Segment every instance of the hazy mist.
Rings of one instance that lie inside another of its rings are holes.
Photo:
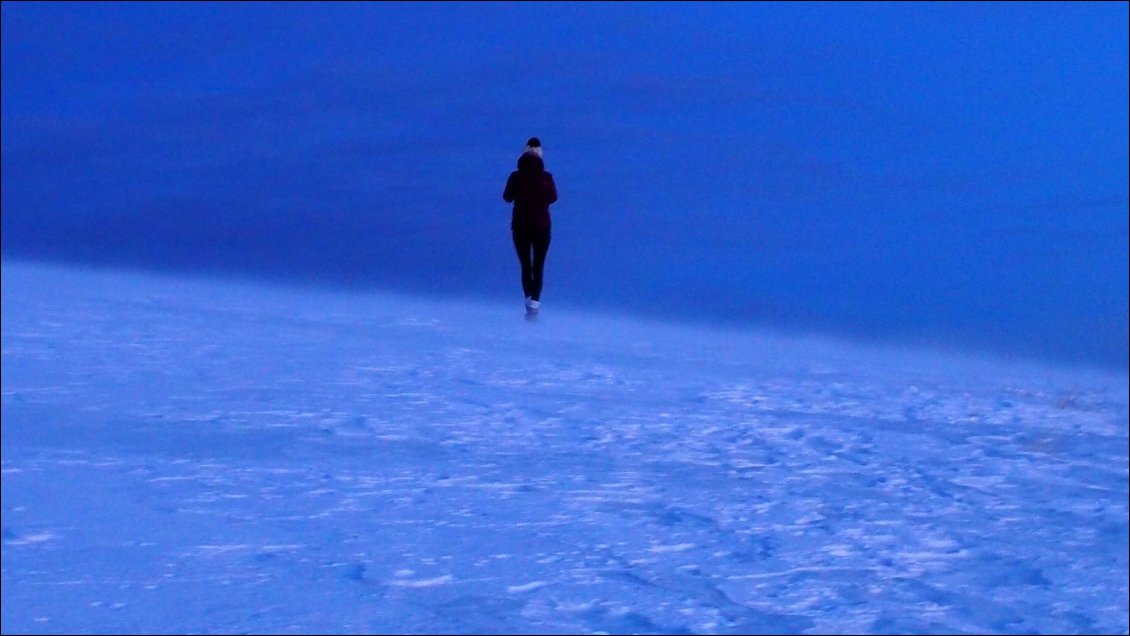
[[[2,3],[2,248],[4,258],[118,266],[515,301],[517,329],[522,297],[501,191],[527,137],[539,135],[559,189],[543,302],[556,305],[938,345],[1122,369],[1128,362],[1128,7],[1126,3],[239,3]]]

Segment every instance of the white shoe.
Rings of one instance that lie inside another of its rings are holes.
[[[531,311],[537,311],[540,306],[540,302],[528,297],[527,296],[525,304],[526,308]]]

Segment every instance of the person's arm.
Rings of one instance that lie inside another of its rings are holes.
[[[547,204],[555,203],[558,199],[558,195],[554,179],[551,173],[546,173],[547,181]]]
[[[506,184],[503,195],[503,200],[508,203],[513,202],[515,198],[514,185],[516,173],[511,173]]]

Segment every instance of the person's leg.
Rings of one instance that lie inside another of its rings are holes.
[[[514,245],[520,262],[523,293],[526,298],[530,298],[533,292],[532,287],[532,273],[533,265],[531,261],[531,254],[532,240],[526,233],[515,230],[512,234]]]
[[[548,230],[543,233],[532,237],[531,243],[533,251],[533,260],[531,264],[531,295],[532,299],[540,302],[540,296],[542,291],[544,266],[551,240],[551,232]]]

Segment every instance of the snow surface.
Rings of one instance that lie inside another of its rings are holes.
[[[520,299],[511,306],[427,302],[413,298],[61,269],[6,262],[2,282],[2,632],[7,633],[629,633],[1128,633],[1128,383],[1123,374],[761,333],[708,330],[555,310],[551,297],[537,322],[525,322]]]

